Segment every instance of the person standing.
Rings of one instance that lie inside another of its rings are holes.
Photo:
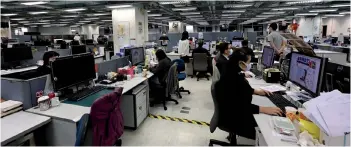
[[[284,37],[281,36],[279,32],[276,31],[278,27],[277,23],[271,23],[269,27],[269,34],[266,38],[266,39],[269,43],[271,47],[275,50],[275,60],[278,61],[284,50]]]
[[[161,44],[160,44],[165,50],[167,47],[169,39],[165,32],[163,32],[161,38],[160,36],[159,40]]]

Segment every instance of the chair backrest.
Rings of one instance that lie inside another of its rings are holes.
[[[121,57],[119,56],[115,55],[111,57],[111,60],[115,59],[119,59]]]
[[[77,124],[77,128],[76,137],[75,146],[83,146],[85,141],[88,128],[89,125],[90,127],[90,115],[88,114],[84,114],[81,118]]]
[[[215,66],[213,66],[213,70],[212,83],[213,83],[217,82],[220,78],[220,73],[217,67]]]
[[[178,78],[177,65],[175,62],[170,68],[168,74],[167,73],[166,84],[167,84],[166,87],[166,97],[170,94],[174,93],[177,88],[178,84]]]
[[[215,96],[215,88],[214,90],[215,84],[217,82],[212,82],[211,87],[211,95],[213,100],[214,106],[214,113],[210,122],[210,132],[213,133],[216,129],[218,125],[219,119],[219,109],[217,100]]]
[[[177,63],[177,71],[180,72],[185,71],[185,64],[184,60],[180,59],[176,59],[172,61],[173,65],[175,63]]]
[[[207,60],[208,58],[206,53],[193,53],[193,65],[194,71],[207,71],[208,64]]]

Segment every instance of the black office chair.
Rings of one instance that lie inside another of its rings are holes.
[[[218,104],[217,100],[215,96],[214,86],[216,82],[212,82],[211,89],[211,93],[214,104],[214,108],[215,108],[213,116],[210,123],[210,132],[213,133],[216,129],[217,127],[222,130],[230,133],[229,137],[230,143],[213,139],[210,139],[209,146],[217,145],[226,146],[248,146],[246,145],[238,145],[237,143],[236,136],[236,132],[225,127],[226,126],[221,126],[219,120],[220,113]]]
[[[84,146],[86,137],[87,135],[87,131],[89,127],[91,124],[90,119],[90,115],[88,114],[84,114],[81,118],[77,124],[77,128],[76,139],[75,146]],[[91,139],[92,139],[92,137],[88,137]]]
[[[206,53],[193,53],[193,74],[196,74],[197,80],[198,82],[200,78],[203,77],[207,78],[208,81],[209,79],[209,75],[207,75],[208,69],[208,58]]]

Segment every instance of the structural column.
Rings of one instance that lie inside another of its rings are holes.
[[[112,20],[113,34],[114,50],[115,54],[120,52],[120,48],[127,46],[133,45],[134,46],[143,46],[148,39],[148,21],[147,12],[145,9],[135,6],[133,7],[117,8],[112,10]]]

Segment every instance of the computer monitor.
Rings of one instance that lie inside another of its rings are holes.
[[[328,62],[326,65],[324,74],[325,72],[323,83],[323,90],[327,92],[329,92],[336,89],[343,93],[350,93],[350,66],[344,65],[342,65],[335,63]]]
[[[241,44],[242,40],[232,40],[232,47],[237,48],[241,48],[242,46],[242,42]]]
[[[125,49],[125,56],[129,56],[129,58],[130,60],[133,65],[136,65],[145,61],[145,59],[144,48],[140,47],[136,48],[131,48]]]
[[[74,40],[70,42],[72,46],[73,45],[79,45],[79,41]]]
[[[88,45],[94,45],[94,40],[92,39],[87,39],[86,41],[85,39],[85,44]]]
[[[20,47],[12,48],[6,48],[2,49],[3,58],[4,62],[15,62],[25,60],[33,59],[33,56],[31,48],[26,46],[18,46]]]
[[[55,91],[57,91],[68,88],[70,87],[96,78],[95,65],[94,56],[88,53],[84,54],[82,54],[74,56],[68,56],[56,58],[56,60],[52,62],[51,61],[52,72],[51,70],[51,75],[53,83],[53,87]]]
[[[72,54],[79,54],[86,53],[87,52],[86,47],[85,45],[73,45],[71,46],[72,52]]]
[[[291,58],[289,66],[289,81],[290,81],[298,86],[303,89],[314,97],[319,96],[321,89],[324,68],[327,60],[326,58],[308,56],[300,53],[294,52],[291,54]]]
[[[274,63],[274,49],[269,46],[264,46],[262,56],[262,64],[267,68],[272,67]]]
[[[204,42],[203,47],[204,48],[209,51],[210,49],[210,42]]]

